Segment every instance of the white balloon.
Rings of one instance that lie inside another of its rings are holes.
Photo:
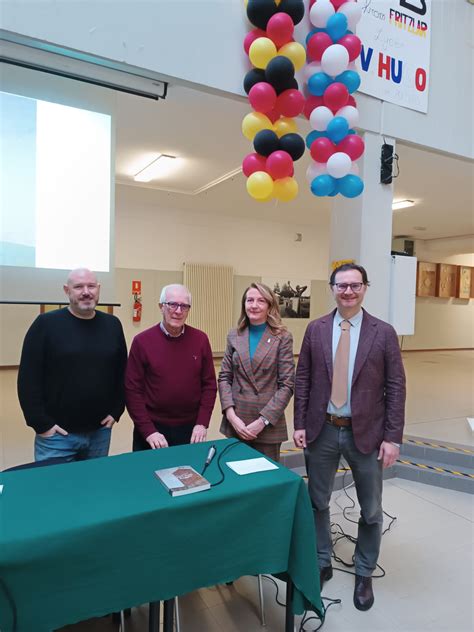
[[[316,73],[321,72],[321,64],[318,62],[314,61],[310,63],[305,65],[303,69],[303,73],[305,81],[308,82],[311,76]]]
[[[312,162],[309,166],[306,172],[306,177],[309,183],[311,184],[315,177],[327,173],[327,167],[325,163]]]
[[[353,174],[354,175],[359,175],[360,172],[358,164],[354,162],[352,162],[352,165],[349,173]]]
[[[336,152],[328,159],[327,164],[327,173],[335,178],[342,178],[350,172],[352,165],[351,159],[347,153],[341,152]]]
[[[330,46],[323,52],[321,60],[321,67],[324,72],[333,77],[340,74],[347,69],[349,62],[349,54],[346,48],[339,44],[334,44]]]
[[[313,129],[322,132],[326,130],[328,123],[333,119],[333,114],[331,110],[325,106],[318,106],[311,112],[310,117],[310,124]]]
[[[338,12],[345,14],[348,20],[348,29],[355,33],[356,26],[361,18],[362,12],[362,6],[361,2],[347,2],[339,7]]]
[[[331,16],[335,14],[335,9],[330,0],[316,0],[311,9],[309,14],[310,20],[314,27],[325,28],[328,20]]]
[[[359,121],[359,113],[357,108],[350,105],[348,105],[341,108],[337,111],[336,116],[340,116],[345,118],[348,123],[350,128],[356,127]]]

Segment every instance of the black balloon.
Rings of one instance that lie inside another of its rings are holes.
[[[302,137],[295,133],[290,133],[282,136],[279,140],[280,145],[280,149],[287,152],[291,156],[294,161],[296,161],[301,158],[304,153],[305,149],[305,143]]]
[[[268,156],[272,153],[280,148],[280,144],[279,139],[276,133],[270,130],[266,129],[261,131],[257,133],[254,139],[254,148],[257,153],[263,156]]]
[[[278,55],[269,61],[265,70],[265,77],[267,82],[271,84],[278,93],[288,88],[290,84],[294,82],[295,69],[293,63],[287,57]]]
[[[288,14],[292,19],[295,25],[299,23],[303,18],[305,9],[303,0],[281,0],[281,1],[278,7],[278,12],[283,12]]]
[[[278,10],[274,0],[249,0],[247,6],[247,16],[250,22],[255,26],[265,31],[269,20]]]
[[[246,93],[248,94],[251,88],[257,83],[266,81],[265,76],[265,71],[261,69],[254,68],[247,72],[244,78],[243,86]]]
[[[294,89],[298,90],[299,88],[296,78],[292,78],[287,84],[282,85],[282,87],[277,90],[276,91],[277,95],[278,95],[285,91],[289,89]]]

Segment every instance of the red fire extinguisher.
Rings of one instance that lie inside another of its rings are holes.
[[[142,309],[141,286],[141,281],[132,281],[132,292],[134,304],[133,305],[133,322],[141,322]]]
[[[139,322],[141,321],[142,309],[142,305],[140,296],[136,294],[135,296],[134,294],[133,316],[133,322]]]

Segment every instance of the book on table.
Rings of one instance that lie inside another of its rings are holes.
[[[161,469],[154,472],[156,476],[172,496],[179,496],[198,492],[210,489],[210,482],[200,474],[192,467],[187,465]]]

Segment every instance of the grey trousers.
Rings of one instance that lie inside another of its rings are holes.
[[[309,482],[308,487],[313,509],[317,539],[318,556],[320,567],[331,565],[332,543],[330,527],[330,514],[329,505],[335,477],[341,455],[345,458],[352,470],[357,496],[361,509],[355,553],[355,573],[362,576],[371,576],[376,567],[380,549],[383,525],[382,492],[383,481],[382,462],[377,460],[378,451],[365,455],[356,448],[351,428],[340,428],[326,423],[317,439],[305,448],[305,459]]]

